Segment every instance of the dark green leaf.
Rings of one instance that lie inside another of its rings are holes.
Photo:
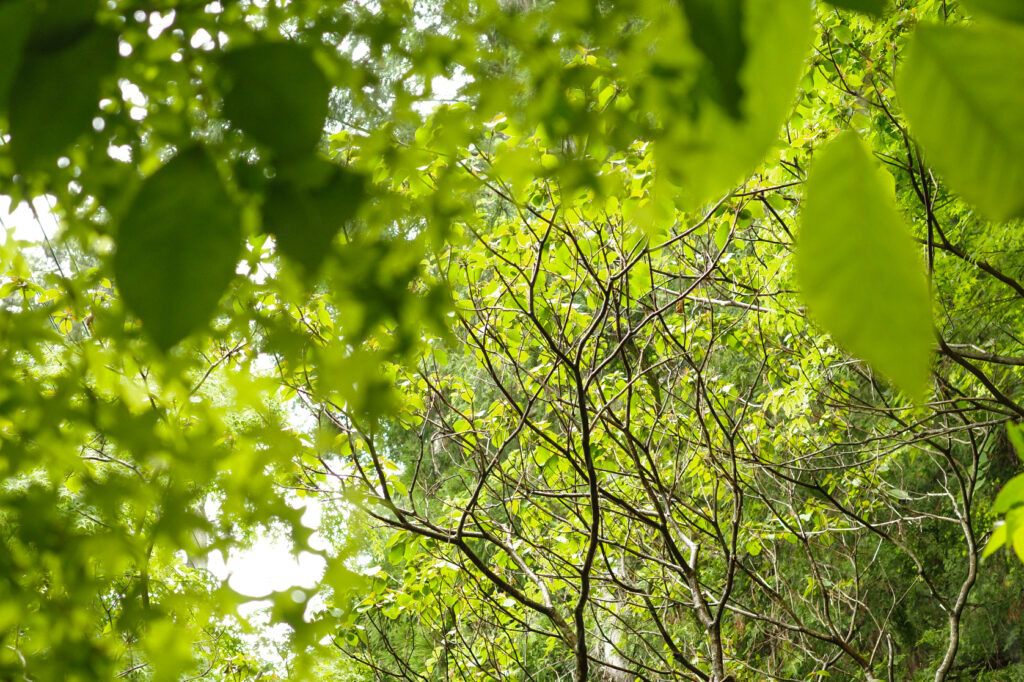
[[[865,360],[914,398],[922,398],[928,381],[933,337],[929,288],[909,232],[884,185],[872,157],[854,133],[842,133],[823,150],[813,166],[807,183],[796,257],[797,276],[810,312],[839,343]]]
[[[221,62],[224,94],[224,114],[236,125],[256,140],[267,145],[283,156],[301,155],[314,150],[321,137],[327,113],[330,85],[308,48],[292,43],[270,43],[236,49],[224,55]]]
[[[10,93],[10,126],[12,154],[20,170],[27,170],[52,161],[82,134],[90,130],[91,121],[98,109],[102,82],[114,68],[118,55],[116,34],[105,29],[96,29],[68,47],[57,51],[26,52]]]
[[[9,91],[17,69],[21,62],[22,56],[22,50],[27,38],[32,16],[32,7],[29,0],[14,0],[9,2],[0,3],[0,113],[6,111]]]
[[[365,186],[362,176],[324,160],[317,160],[306,177],[317,180],[304,184],[279,178],[269,187],[263,210],[263,229],[274,235],[280,252],[300,265],[308,275],[314,274],[330,250],[331,244],[340,227],[354,217],[364,196]]]
[[[46,0],[42,2],[34,2],[37,11],[29,41],[31,49],[42,51],[52,51],[66,48],[89,32],[93,27],[96,13],[100,4],[99,0]]]
[[[216,167],[203,150],[197,148],[180,154],[146,181],[134,199],[119,228],[113,271],[126,304],[140,319],[147,334],[163,349],[167,349],[208,321],[234,273],[240,252],[242,237],[238,210],[225,190]]]
[[[881,16],[885,11],[889,4],[889,0],[825,0],[830,4],[836,7],[855,11],[875,16]]]
[[[989,219],[1001,220],[1024,215],[1024,29],[1007,23],[969,26],[919,25],[908,46],[906,62],[897,79],[897,89],[912,131],[924,149],[927,161],[934,165],[953,189],[978,206]]]
[[[743,28],[745,0],[682,0],[682,6],[686,15],[692,42],[706,58],[709,66],[710,89],[715,100],[734,118],[740,118],[743,90],[740,81],[740,73],[747,55],[747,48]]]
[[[970,11],[991,15],[1006,20],[1020,23],[1024,23],[1024,3],[1020,0],[964,0],[964,4]]]

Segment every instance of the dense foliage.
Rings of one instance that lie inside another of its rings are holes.
[[[34,211],[37,226],[5,223],[0,268],[0,679],[592,680],[1022,679],[1024,520],[1023,350],[1024,267],[1016,235],[1024,215],[1024,15],[1017,0],[364,0],[341,4],[303,0],[0,0],[0,192]],[[262,642],[236,610],[247,599],[205,569],[207,559],[273,531],[328,562],[319,588],[267,594],[270,618],[288,631]],[[318,549],[302,519],[302,500],[317,500],[329,549]]]

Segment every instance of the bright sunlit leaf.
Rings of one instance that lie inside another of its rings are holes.
[[[929,290],[923,268],[905,224],[883,184],[871,155],[855,133],[842,133],[818,154],[807,181],[795,262],[799,284],[812,316],[846,349],[864,359],[915,399],[923,398],[928,381],[933,336]]]
[[[919,25],[908,47],[906,61],[897,78],[897,90],[912,131],[924,149],[926,161],[933,164],[953,189],[978,206],[989,219],[1003,220],[1024,214],[1024,47],[1024,27],[991,23],[966,26]]]

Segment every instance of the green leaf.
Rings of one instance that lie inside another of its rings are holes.
[[[225,115],[236,125],[256,140],[270,147],[281,156],[294,156],[314,151],[321,137],[327,114],[330,85],[308,48],[292,43],[268,43],[240,48],[226,53],[221,60]]]
[[[227,193],[215,165],[201,148],[195,148],[181,153],[147,180],[133,200],[119,228],[113,265],[118,286],[127,305],[140,319],[146,332],[160,348],[166,350],[206,322],[213,313],[222,294],[234,275],[241,248],[242,236],[238,209]]]
[[[1000,491],[993,503],[992,512],[996,514],[1004,514],[1012,508],[1024,503],[1024,474],[1019,474],[1008,481]]]
[[[964,0],[964,4],[972,13],[977,12],[990,15],[1004,20],[1024,23],[1024,3],[1019,0]]]
[[[781,127],[792,107],[798,83],[810,45],[812,18],[810,3],[791,0],[746,0],[742,14],[747,53],[738,78],[743,93],[742,118],[736,119],[717,106],[701,107],[697,119],[692,122],[681,116],[667,128],[665,137],[657,144],[658,163],[669,179],[680,188],[679,200],[690,209],[720,197],[756,168],[773,144],[779,139]]]
[[[1007,537],[1007,524],[1001,523],[994,528],[994,529],[991,537],[984,549],[981,557],[983,560],[996,551],[1006,543]]]
[[[94,24],[95,16],[100,5],[99,0],[47,0],[43,2],[35,2],[36,14],[29,42],[31,49],[44,51],[62,49],[68,46],[89,32]]]
[[[827,0],[828,3],[836,7],[855,11],[875,16],[880,16],[884,13],[888,6],[889,0]]]
[[[15,0],[13,1],[0,3],[0,113],[6,112],[9,92],[17,69],[21,62],[22,56],[22,50],[26,41],[31,23],[32,6],[29,0]]]
[[[908,46],[905,64],[897,79],[897,90],[912,132],[922,145],[928,162],[934,165],[953,189],[975,204],[990,219],[1001,220],[1024,215],[1024,44],[1024,28],[1008,25],[989,24],[968,26],[919,25]]]
[[[723,221],[716,230],[714,238],[715,244],[718,250],[724,249],[728,242],[729,236],[732,231],[732,224],[728,221]]]
[[[1018,457],[1024,462],[1024,430],[1020,424],[1007,423],[1007,431],[1009,439]]]
[[[66,48],[50,52],[27,52],[11,89],[9,103],[11,150],[15,162],[21,170],[27,170],[55,160],[78,137],[91,129],[91,121],[98,109],[102,82],[114,68],[118,56],[116,33],[97,28]]]
[[[826,146],[814,164],[808,178],[795,260],[798,279],[810,312],[841,345],[865,360],[915,399],[923,398],[928,381],[933,337],[929,289],[921,264],[907,229],[883,183],[873,159],[856,134],[847,131]]]
[[[744,0],[681,0],[690,30],[691,41],[706,58],[710,69],[711,91],[715,100],[734,118],[740,119],[743,92],[740,80],[740,72],[746,58],[747,50],[743,29]]]
[[[332,241],[343,224],[353,219],[365,195],[365,182],[363,176],[324,160],[316,160],[303,183],[281,179],[275,180],[268,189],[263,210],[263,229],[274,235],[279,251],[300,265],[309,276],[315,273],[330,250]],[[315,182],[310,183],[310,178],[316,178]]]

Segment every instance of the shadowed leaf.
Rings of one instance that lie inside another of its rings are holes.
[[[98,108],[102,81],[114,68],[118,54],[116,33],[97,28],[67,47],[56,51],[30,52],[25,57],[11,89],[9,111],[12,154],[19,168],[27,170],[53,160],[81,135],[90,130],[91,121]]]
[[[267,145],[282,156],[294,156],[312,151],[320,140],[327,113],[330,85],[308,48],[292,43],[268,43],[231,50],[221,59],[224,95],[224,114],[236,125],[257,141]]]
[[[308,276],[316,273],[331,247],[331,243],[342,225],[354,217],[364,196],[365,184],[362,176],[326,161],[317,160],[309,176],[318,178],[314,184],[302,184],[278,178],[269,188],[263,210],[263,229],[274,235],[280,252],[300,265]]]
[[[743,95],[740,73],[747,55],[747,48],[743,28],[745,0],[682,0],[682,6],[686,15],[692,42],[706,58],[710,69],[710,89],[715,100],[734,118],[740,118]]]
[[[9,92],[17,70],[21,62],[21,53],[29,31],[32,6],[28,0],[16,0],[11,2],[0,3],[0,113],[6,110]]]
[[[140,319],[146,332],[159,347],[166,350],[207,322],[234,273],[241,248],[241,232],[238,210],[225,190],[216,167],[203,150],[196,148],[180,154],[148,179],[134,199],[118,230],[114,267],[118,286],[127,305]]]

